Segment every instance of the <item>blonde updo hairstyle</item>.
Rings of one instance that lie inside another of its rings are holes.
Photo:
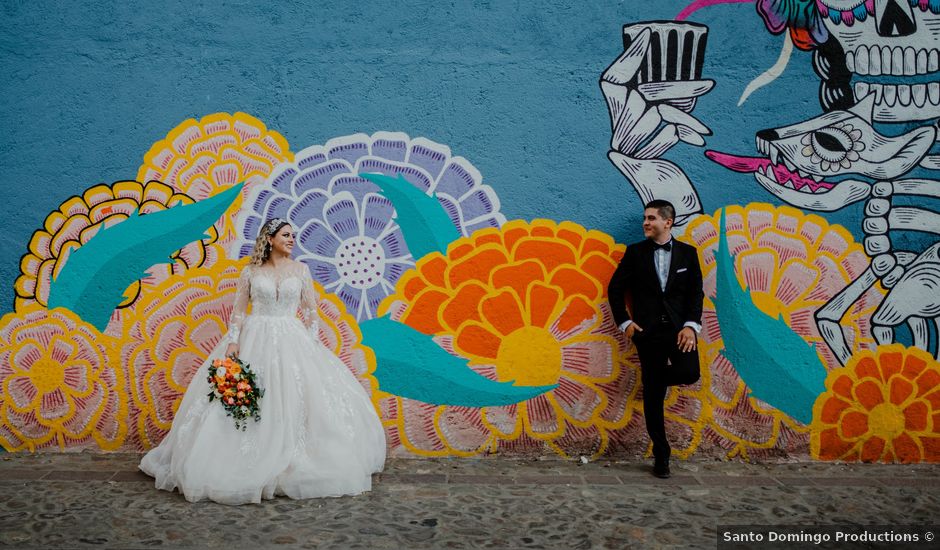
[[[282,227],[290,225],[290,222],[279,218],[275,218],[265,222],[256,239],[255,244],[250,259],[249,265],[261,266],[270,257],[271,247],[269,239],[276,234]]]

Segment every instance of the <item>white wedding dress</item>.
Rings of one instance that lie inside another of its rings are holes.
[[[179,489],[188,501],[207,499],[226,504],[256,503],[280,494],[296,499],[357,494],[371,489],[371,474],[382,470],[387,449],[383,428],[367,393],[341,360],[317,339],[316,298],[307,266],[293,261],[277,271],[267,265],[246,267],[240,277],[229,331],[194,376],[177,411],[171,430],[161,443],[143,457],[139,469],[154,478],[157,489]],[[208,366],[212,360],[223,356],[228,343],[239,343],[239,357],[255,372],[257,385],[266,391],[259,402],[261,421],[248,420],[246,431],[237,430],[219,401],[209,402]],[[296,315],[301,310],[307,326]],[[252,311],[246,315],[250,296]]]

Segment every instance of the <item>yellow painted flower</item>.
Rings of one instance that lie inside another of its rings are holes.
[[[242,196],[236,200],[217,225],[222,246],[235,238],[232,219],[252,187],[263,182],[277,163],[294,160],[286,139],[277,132],[268,129],[263,122],[248,114],[238,112],[234,114],[218,113],[207,115],[198,121],[191,119],[186,120],[170,131],[166,138],[154,144],[146,154],[137,176],[141,181],[158,180],[168,184],[198,200],[202,200],[236,184],[244,182]]]
[[[814,313],[863,272],[870,260],[848,231],[815,215],[807,215],[792,207],[754,203],[746,206],[726,206],[726,231],[738,278],[746,284],[755,305],[768,316],[782,318],[791,329],[816,348],[828,369],[839,367],[839,363],[821,337],[815,324]],[[724,343],[716,318],[714,306],[719,210],[712,215],[703,215],[692,221],[680,239],[698,247],[706,294],[700,348],[702,371],[701,392],[695,391],[694,398],[705,403],[699,424],[703,446],[721,448],[727,457],[762,458],[805,451],[809,430],[782,412],[748,395],[746,386],[733,367],[721,353]],[[857,351],[875,347],[868,322],[885,292],[876,285],[850,308],[840,323],[847,342]],[[692,390],[683,388],[677,391],[680,396]]]
[[[812,457],[825,460],[876,462],[940,462],[940,364],[927,352],[918,348],[894,344],[879,347],[874,351],[862,351],[854,355],[844,368],[832,370],[826,380],[826,391],[816,400],[813,411],[811,449]]]
[[[0,442],[7,451],[34,450],[46,448],[97,448],[114,451],[122,446],[126,437],[128,406],[123,371],[118,366],[113,340],[82,321],[68,310],[60,309],[49,311],[35,304],[26,306],[0,319]]]
[[[122,363],[127,366],[131,383],[133,431],[129,441],[139,450],[148,449],[161,441],[169,429],[184,392],[198,369],[204,362],[226,332],[233,305],[237,280],[246,260],[237,261],[222,259],[211,267],[192,270],[165,281],[142,296],[125,325],[121,351]],[[338,298],[327,293],[315,284],[315,289],[320,296],[318,307],[321,342],[336,353],[369,391],[377,385],[373,376],[375,368],[374,355],[361,345],[361,334],[353,318],[347,314]],[[236,374],[237,366],[229,358],[220,362],[227,374]],[[219,384],[229,384],[222,378]]]
[[[467,360],[476,373],[497,381],[514,381],[519,385],[559,384],[556,389],[521,403],[480,408],[430,405],[392,396],[383,405],[393,447],[399,445],[413,453],[425,455],[467,455],[504,450],[536,452],[549,447],[561,455],[581,453],[599,455],[607,449],[610,431],[624,426],[632,416],[637,377],[634,366],[626,363],[624,343],[613,323],[606,299],[606,285],[624,250],[607,235],[569,222],[514,220],[498,228],[483,229],[450,244],[446,256],[436,252],[419,260],[415,269],[405,274],[380,310],[391,311],[393,318],[434,337],[444,349]]]
[[[86,243],[103,227],[109,227],[126,219],[135,211],[147,214],[194,202],[192,198],[160,182],[152,181],[145,184],[135,181],[120,181],[110,185],[102,184],[91,187],[81,195],[68,199],[46,218],[43,228],[32,234],[27,252],[20,262],[21,274],[15,282],[15,306],[17,310],[33,302],[46,307],[51,281],[56,277],[71,253]],[[222,251],[212,245],[218,238],[214,228],[210,228],[206,239],[188,244],[172,256],[174,262],[155,266],[148,271],[148,276],[129,287],[125,293],[126,299],[117,307],[125,308],[135,301],[141,292],[141,285],[154,285],[176,273],[208,263],[213,263]]]

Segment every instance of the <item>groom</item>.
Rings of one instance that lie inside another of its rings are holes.
[[[664,421],[664,401],[668,386],[695,383],[699,377],[699,360],[697,350],[697,336],[700,331],[704,295],[701,271],[696,248],[672,238],[671,231],[676,215],[672,204],[663,200],[654,200],[645,205],[643,230],[646,240],[629,245],[608,286],[608,297],[615,321],[636,346],[640,362],[646,427],[653,445],[654,464],[653,475],[662,478],[670,477],[669,461],[671,450],[666,437]],[[627,300],[632,304],[629,314],[626,307]]]

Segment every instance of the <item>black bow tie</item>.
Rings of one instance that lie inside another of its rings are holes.
[[[651,241],[653,245],[655,251],[659,249],[662,249],[666,251],[671,251],[672,245],[672,240],[670,240],[665,243],[661,244],[654,242],[656,241]]]

